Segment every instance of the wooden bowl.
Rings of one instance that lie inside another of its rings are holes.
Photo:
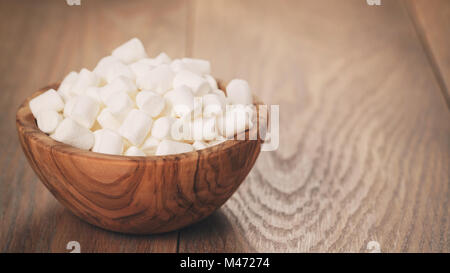
[[[20,143],[29,163],[42,182],[60,203],[82,219],[92,224],[105,229],[124,233],[143,234],[160,233],[175,230],[199,221],[219,209],[237,189],[252,168],[260,152],[262,142],[259,137],[255,140],[228,140],[218,145],[201,150],[176,155],[136,157],[100,154],[79,149],[54,140],[38,129],[37,125],[28,105],[30,99],[51,88],[57,89],[58,83],[44,88],[30,96],[18,109],[16,122]],[[259,136],[257,125],[246,131],[246,135]],[[258,115],[258,122],[267,123]]]

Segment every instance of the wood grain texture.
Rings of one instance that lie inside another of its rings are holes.
[[[62,2],[1,0],[0,5],[0,36],[1,63],[0,137],[0,252],[64,252],[68,241],[79,240],[82,252],[177,252],[177,232],[153,236],[132,236],[104,231],[83,222],[59,205],[34,174],[20,148],[14,123],[17,106],[37,88],[60,80],[67,72],[86,66],[90,68],[116,45],[133,36],[139,36],[152,52],[165,51],[174,58],[186,55],[211,59],[214,76],[225,79],[237,77],[248,79],[254,91],[264,102],[280,105],[280,148],[274,152],[262,152],[249,176],[223,208],[204,220],[179,232],[179,252],[304,251],[333,252],[341,251],[366,252],[367,241],[378,240],[383,252],[450,252],[449,229],[450,134],[449,113],[439,89],[439,85],[417,31],[402,1],[382,0],[382,7],[369,6],[363,1],[136,1],[83,1],[82,7],[68,7]]]
[[[102,154],[76,148],[53,139],[39,129],[29,106],[30,100],[51,88],[57,90],[59,85],[55,84],[44,88],[31,96],[18,108],[16,122],[20,143],[29,163],[39,178],[60,203],[82,219],[96,226],[113,231],[130,234],[148,234],[163,233],[176,230],[199,221],[208,216],[223,205],[236,190],[251,170],[260,152],[262,140],[256,136],[263,126],[259,127],[256,115],[252,123],[257,125],[242,133],[241,140],[227,140],[217,145],[200,150],[176,155],[136,157]],[[265,124],[265,119],[261,116],[260,121]]]
[[[448,106],[450,106],[450,2],[443,0],[414,0],[406,2],[418,32],[431,63],[435,71],[436,77],[447,101]]]
[[[277,5],[270,1],[197,1],[192,6],[193,14],[190,27],[193,31],[191,56],[211,59],[214,73],[220,77],[248,79],[254,91],[266,102],[280,105],[280,148],[274,152],[263,152],[245,183],[215,217],[181,231],[179,252],[263,251],[286,252],[310,251],[325,252],[365,252],[368,241],[378,241],[383,252],[418,251],[449,252],[449,171],[450,133],[449,114],[415,30],[402,3],[397,1],[384,1],[380,7],[366,5],[365,1],[277,1]]]

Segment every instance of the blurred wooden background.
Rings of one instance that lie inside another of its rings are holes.
[[[383,252],[449,252],[450,192],[450,121],[449,102],[450,70],[450,0],[381,1],[382,6],[368,6],[365,0],[341,1],[218,1],[103,1],[81,0],[81,6],[69,6],[63,1],[2,1],[0,5],[0,110],[0,252],[66,252],[67,241],[80,241],[82,252],[243,252],[252,251],[287,252],[367,252],[368,241],[378,241]],[[225,80],[240,77],[249,81],[255,93],[267,103],[280,105],[280,148],[274,152],[263,152],[251,173],[235,195],[216,213],[196,225],[168,234],[148,236],[131,236],[108,232],[82,222],[61,206],[42,185],[28,164],[19,146],[15,128],[15,112],[22,100],[40,87],[60,80],[70,71],[86,67],[92,69],[98,60],[124,41],[135,36],[141,38],[152,56],[164,51],[172,57],[192,56],[211,60],[214,75]]]

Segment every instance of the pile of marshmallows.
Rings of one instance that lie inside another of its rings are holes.
[[[112,55],[102,58],[92,72],[84,68],[79,72],[70,72],[61,83],[58,90],[51,89],[32,99],[29,104],[32,113],[36,119],[39,128],[56,140],[79,148],[99,153],[119,155],[136,156],[177,154],[205,148],[222,142],[252,127],[255,110],[248,82],[236,78],[226,86],[226,94],[218,88],[217,81],[211,76],[210,62],[205,60],[187,58],[171,60],[164,52],[153,58],[148,57],[141,40],[134,38],[113,50]]]

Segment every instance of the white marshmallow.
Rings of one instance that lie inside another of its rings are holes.
[[[212,118],[198,118],[191,122],[187,127],[191,130],[191,134],[189,139],[186,140],[211,140],[215,139],[217,135],[216,120],[214,117]]]
[[[110,69],[111,65],[115,63],[120,62],[119,59],[113,56],[106,56],[99,61],[93,71],[95,73],[101,78],[102,78],[105,82],[107,77],[109,69]]]
[[[201,59],[187,58],[183,58],[182,61],[187,65],[188,69],[188,70],[200,75],[209,74],[211,73],[211,69],[210,62],[206,60]]]
[[[46,133],[53,133],[56,129],[59,124],[62,120],[62,115],[61,115],[57,112],[53,110],[42,110],[44,111],[40,111],[36,119],[38,127],[40,130]]]
[[[72,99],[73,95],[71,92],[71,90],[73,86],[76,82],[78,78],[78,73],[74,71],[73,71],[66,75],[66,76],[61,83],[58,89],[58,93],[64,100],[66,103],[71,97]]]
[[[118,92],[114,95],[109,97],[105,102],[105,104],[111,113],[117,120],[122,121],[128,114],[133,108],[134,104],[130,97],[125,93],[123,92]]]
[[[58,126],[55,131],[51,136],[52,138],[56,140],[81,149],[88,150],[93,146],[94,142],[94,136],[92,132],[88,129],[82,126],[70,118],[65,118]]]
[[[159,55],[152,60],[152,64],[155,66],[158,66],[162,64],[166,64],[170,65],[172,61],[171,59],[166,53],[162,52]]]
[[[112,55],[113,56],[117,58],[126,64],[129,64],[143,58],[146,58],[147,56],[145,49],[142,43],[139,39],[135,38],[133,38],[130,40],[113,50]]]
[[[101,88],[97,87],[95,87],[91,86],[86,89],[84,94],[89,97],[96,101],[99,105],[104,103],[103,102],[101,99],[101,91],[100,93]]]
[[[128,148],[124,155],[129,156],[146,156],[146,154],[141,150],[137,147],[136,146],[132,146]]]
[[[185,70],[181,70],[183,71],[178,72],[174,78],[173,81],[173,87],[176,88],[180,87],[184,85],[190,88],[192,88],[191,89],[195,96],[201,96],[208,93],[210,91],[210,87],[208,82],[202,77],[192,72]]]
[[[142,59],[129,65],[129,67],[135,75],[137,79],[139,77],[146,76],[144,75],[155,67],[146,60],[152,60],[150,59]]]
[[[140,91],[136,97],[136,103],[139,109],[145,112],[151,116],[152,118],[156,117],[161,113],[165,106],[165,102],[164,98],[161,97],[155,93],[151,91]]]
[[[217,125],[219,133],[223,136],[228,138],[232,138],[236,134],[238,134],[245,131],[245,130],[253,127],[252,118],[252,114],[250,111],[250,109],[243,105],[234,105],[232,106],[228,106],[225,114],[217,119]]]
[[[107,83],[111,83],[114,79],[120,76],[126,77],[133,81],[137,80],[136,79],[136,75],[133,72],[130,67],[126,65],[121,62],[117,61],[118,62],[113,62],[108,66],[105,79]]]
[[[136,104],[138,108],[142,108],[142,107],[144,103],[149,97],[153,96],[157,96],[159,95],[155,92],[148,90],[143,90],[139,92],[138,93],[136,96]]]
[[[191,118],[194,119],[201,117],[203,112],[203,98],[201,97],[194,97],[194,108],[191,115]]]
[[[221,102],[222,107],[225,108],[227,100],[226,97],[225,93],[221,90],[217,89],[214,90],[210,92],[217,95],[218,95]]]
[[[88,129],[92,127],[95,121],[100,108],[99,104],[95,100],[88,96],[78,96],[72,99],[71,104],[74,100],[73,104],[66,114],[69,117]]]
[[[155,59],[151,58],[150,58],[146,57],[148,58],[144,58],[137,61],[134,63],[142,63],[150,66],[154,68],[156,66],[155,63]]]
[[[95,141],[92,150],[93,152],[116,155],[121,155],[123,151],[123,146],[124,146],[122,138],[120,135],[113,131],[108,129],[101,129],[94,132],[94,137]]]
[[[238,79],[234,79],[226,86],[227,96],[231,104],[253,104],[253,99],[248,82],[244,80]]]
[[[71,89],[71,93],[75,95],[82,95],[88,87],[93,86],[99,86],[99,85],[101,81],[100,77],[93,72],[90,71],[84,68],[83,68],[78,75],[78,77],[76,81],[73,85]]]
[[[65,104],[63,112],[63,116],[65,117],[69,117],[74,105],[75,105],[76,100],[74,96],[73,98],[69,99]]]
[[[188,65],[186,65],[183,61],[179,59],[176,59],[171,62],[170,66],[173,72],[177,73],[183,70],[188,70]]]
[[[182,153],[193,151],[193,146],[189,144],[170,140],[162,140],[158,146],[155,154],[158,155],[166,155]]]
[[[196,141],[191,145],[193,146],[195,150],[199,150],[207,148],[207,146],[205,142],[201,141]]]
[[[177,118],[183,117],[191,113],[194,109],[194,96],[190,88],[183,85],[173,90],[168,92],[164,97],[166,100],[166,104],[169,104],[169,108],[171,108],[172,115]]]
[[[137,87],[136,86],[132,80],[124,76],[118,76],[118,77],[114,79],[108,84],[100,88],[100,96],[102,101],[105,102],[112,96],[119,92],[123,92],[127,94],[132,98],[136,95],[137,91]]]
[[[138,76],[136,80],[136,83],[139,88],[143,90],[149,90],[154,91],[160,94],[162,94],[172,88],[172,83],[175,76],[169,65],[163,64],[143,74]]]
[[[58,112],[64,109],[64,103],[60,95],[53,89],[50,89],[29,101],[29,106],[32,113],[35,118],[37,117],[40,111],[45,110],[53,110]]]
[[[140,110],[134,109],[129,112],[123,123],[119,129],[119,133],[125,138],[130,141],[133,145],[137,146],[141,144],[144,140],[151,129],[152,125],[152,119],[144,112]]]
[[[212,118],[204,118],[202,119],[203,123],[203,127],[202,136],[203,139],[209,141],[214,139],[217,137],[218,133],[216,118],[214,117],[210,117]]]
[[[215,78],[208,74],[207,74],[203,76],[206,80],[210,86],[211,91],[212,90],[216,90],[218,89],[218,85],[216,80],[215,79]]]
[[[102,128],[106,129],[110,129],[115,131],[119,131],[118,130],[121,124],[113,115],[108,108],[104,108],[100,113],[97,118],[98,123],[100,124]]]
[[[148,155],[152,155],[156,153],[155,152],[160,142],[160,140],[152,137],[150,137],[146,139],[144,143],[140,148],[143,151]]]
[[[151,131],[151,135],[153,138],[160,139],[171,138],[171,131],[172,125],[175,121],[175,119],[171,117],[165,116],[167,117],[163,117],[159,118],[153,122],[152,130]]]
[[[214,93],[209,93],[211,94],[207,94],[202,97],[203,111],[203,116],[207,118],[220,115],[224,112],[223,111],[224,106],[220,96],[219,95]]]

